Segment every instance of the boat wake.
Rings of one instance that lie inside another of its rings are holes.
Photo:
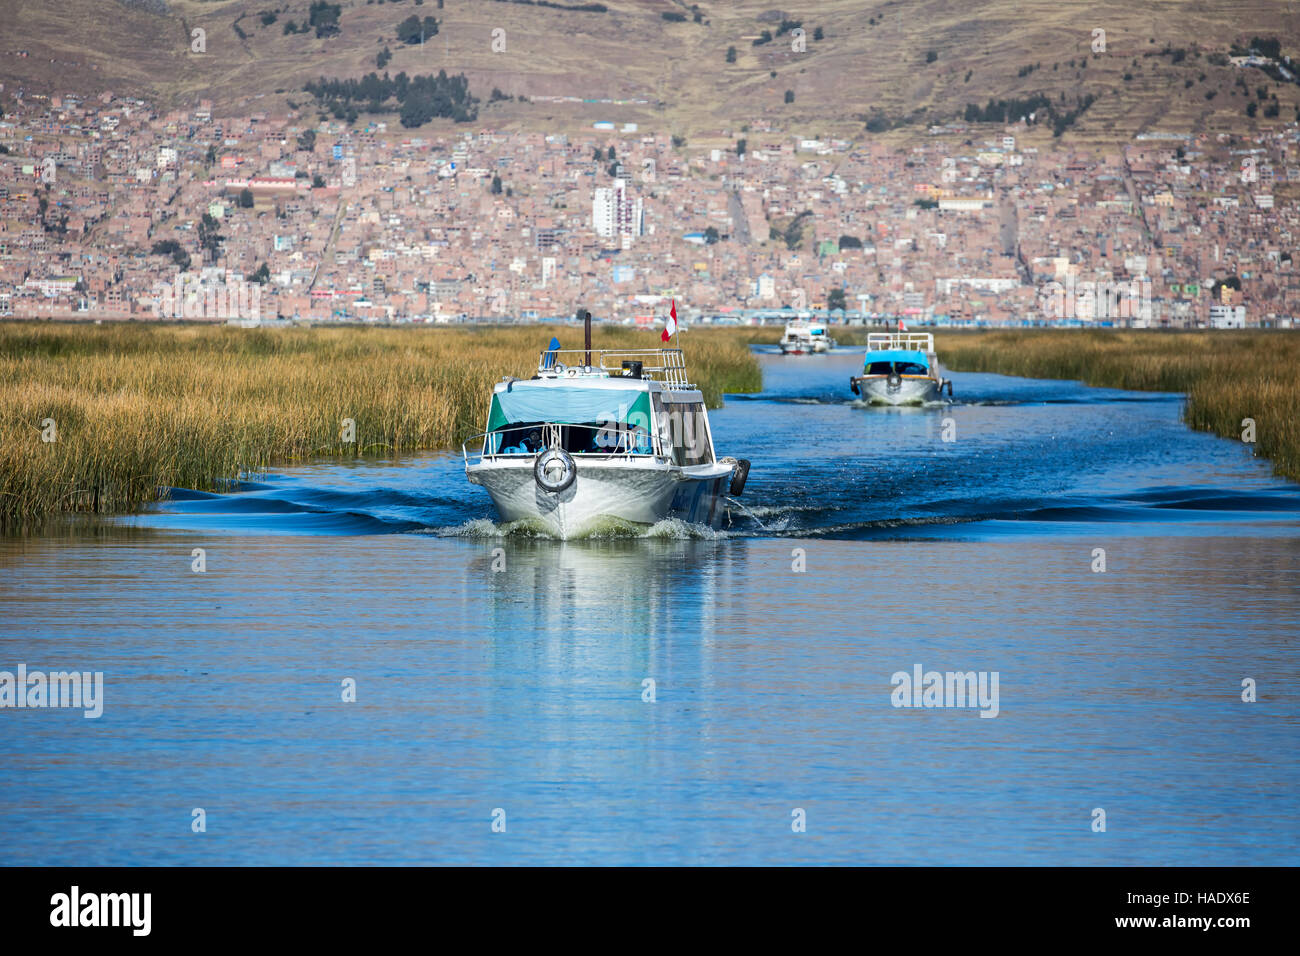
[[[752,508],[753,518],[764,518],[759,530],[732,532],[737,536],[797,537],[872,540],[891,540],[1004,536],[1019,534],[1094,533],[1099,525],[1158,534],[1207,534],[1219,516],[1232,514],[1236,522],[1250,521],[1258,534],[1289,533],[1300,513],[1300,489],[1263,489],[1236,491],[1220,488],[1161,487],[1103,496],[1016,497],[919,501],[840,501],[822,505],[794,505]]]
[[[730,532],[673,518],[663,519],[649,526],[614,517],[603,517],[579,534],[567,540],[630,540],[634,539],[683,540],[714,540],[731,536]],[[527,539],[560,540],[558,536],[542,522],[528,519],[518,521],[498,523],[486,518],[477,518],[459,525],[437,528],[421,529],[412,533],[427,534],[439,537],[482,539]]]

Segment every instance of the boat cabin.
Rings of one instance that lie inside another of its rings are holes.
[[[716,460],[702,393],[686,380],[680,349],[627,352],[573,350],[572,354],[556,350],[544,352],[537,373],[530,379],[507,378],[494,387],[486,430],[482,437],[481,458],[532,456],[547,448],[558,447],[577,457],[613,457],[642,456],[658,458],[679,466],[709,464]]]
[[[923,352],[907,350],[871,350],[865,355],[863,375],[903,375],[926,376],[930,375],[930,365],[928,356]]]
[[[863,375],[934,376],[937,363],[931,333],[899,332],[870,333],[864,360]]]

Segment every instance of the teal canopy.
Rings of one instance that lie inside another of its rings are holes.
[[[588,424],[598,422],[630,422],[649,428],[651,410],[649,392],[642,389],[546,385],[542,386],[513,383],[509,390],[493,394],[487,429],[489,433],[510,424],[544,422],[560,424]]]

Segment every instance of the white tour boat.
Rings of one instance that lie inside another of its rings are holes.
[[[829,337],[827,326],[821,323],[806,322],[802,320],[797,320],[786,325],[783,336],[779,344],[782,353],[798,355],[807,354],[818,354],[830,351],[836,346],[835,340]]]
[[[748,460],[716,457],[702,393],[687,380],[682,350],[561,350],[554,339],[531,379],[506,378],[494,387],[486,431],[469,439],[463,448],[467,480],[487,490],[503,523],[529,521],[564,540],[599,530],[609,519],[646,526],[670,517],[717,528],[728,516],[726,496],[741,494],[750,468]]]
[[[945,385],[950,398],[952,394],[952,380],[944,379],[934,350],[932,333],[899,332],[869,333],[862,375],[850,378],[850,390],[871,404],[914,405],[939,401]]]

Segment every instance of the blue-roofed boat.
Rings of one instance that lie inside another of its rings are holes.
[[[494,387],[486,431],[469,439],[463,447],[467,480],[486,489],[503,523],[525,522],[562,539],[602,532],[613,523],[649,526],[668,518],[717,528],[729,520],[728,497],[741,494],[750,468],[748,460],[716,457],[703,394],[688,381],[681,349],[625,350],[562,350],[554,338],[530,379],[505,378]]]
[[[870,404],[899,405],[919,405],[942,401],[942,393],[945,387],[950,398],[952,394],[952,382],[942,376],[930,333],[892,332],[869,334],[862,375],[850,378],[850,390]]]

